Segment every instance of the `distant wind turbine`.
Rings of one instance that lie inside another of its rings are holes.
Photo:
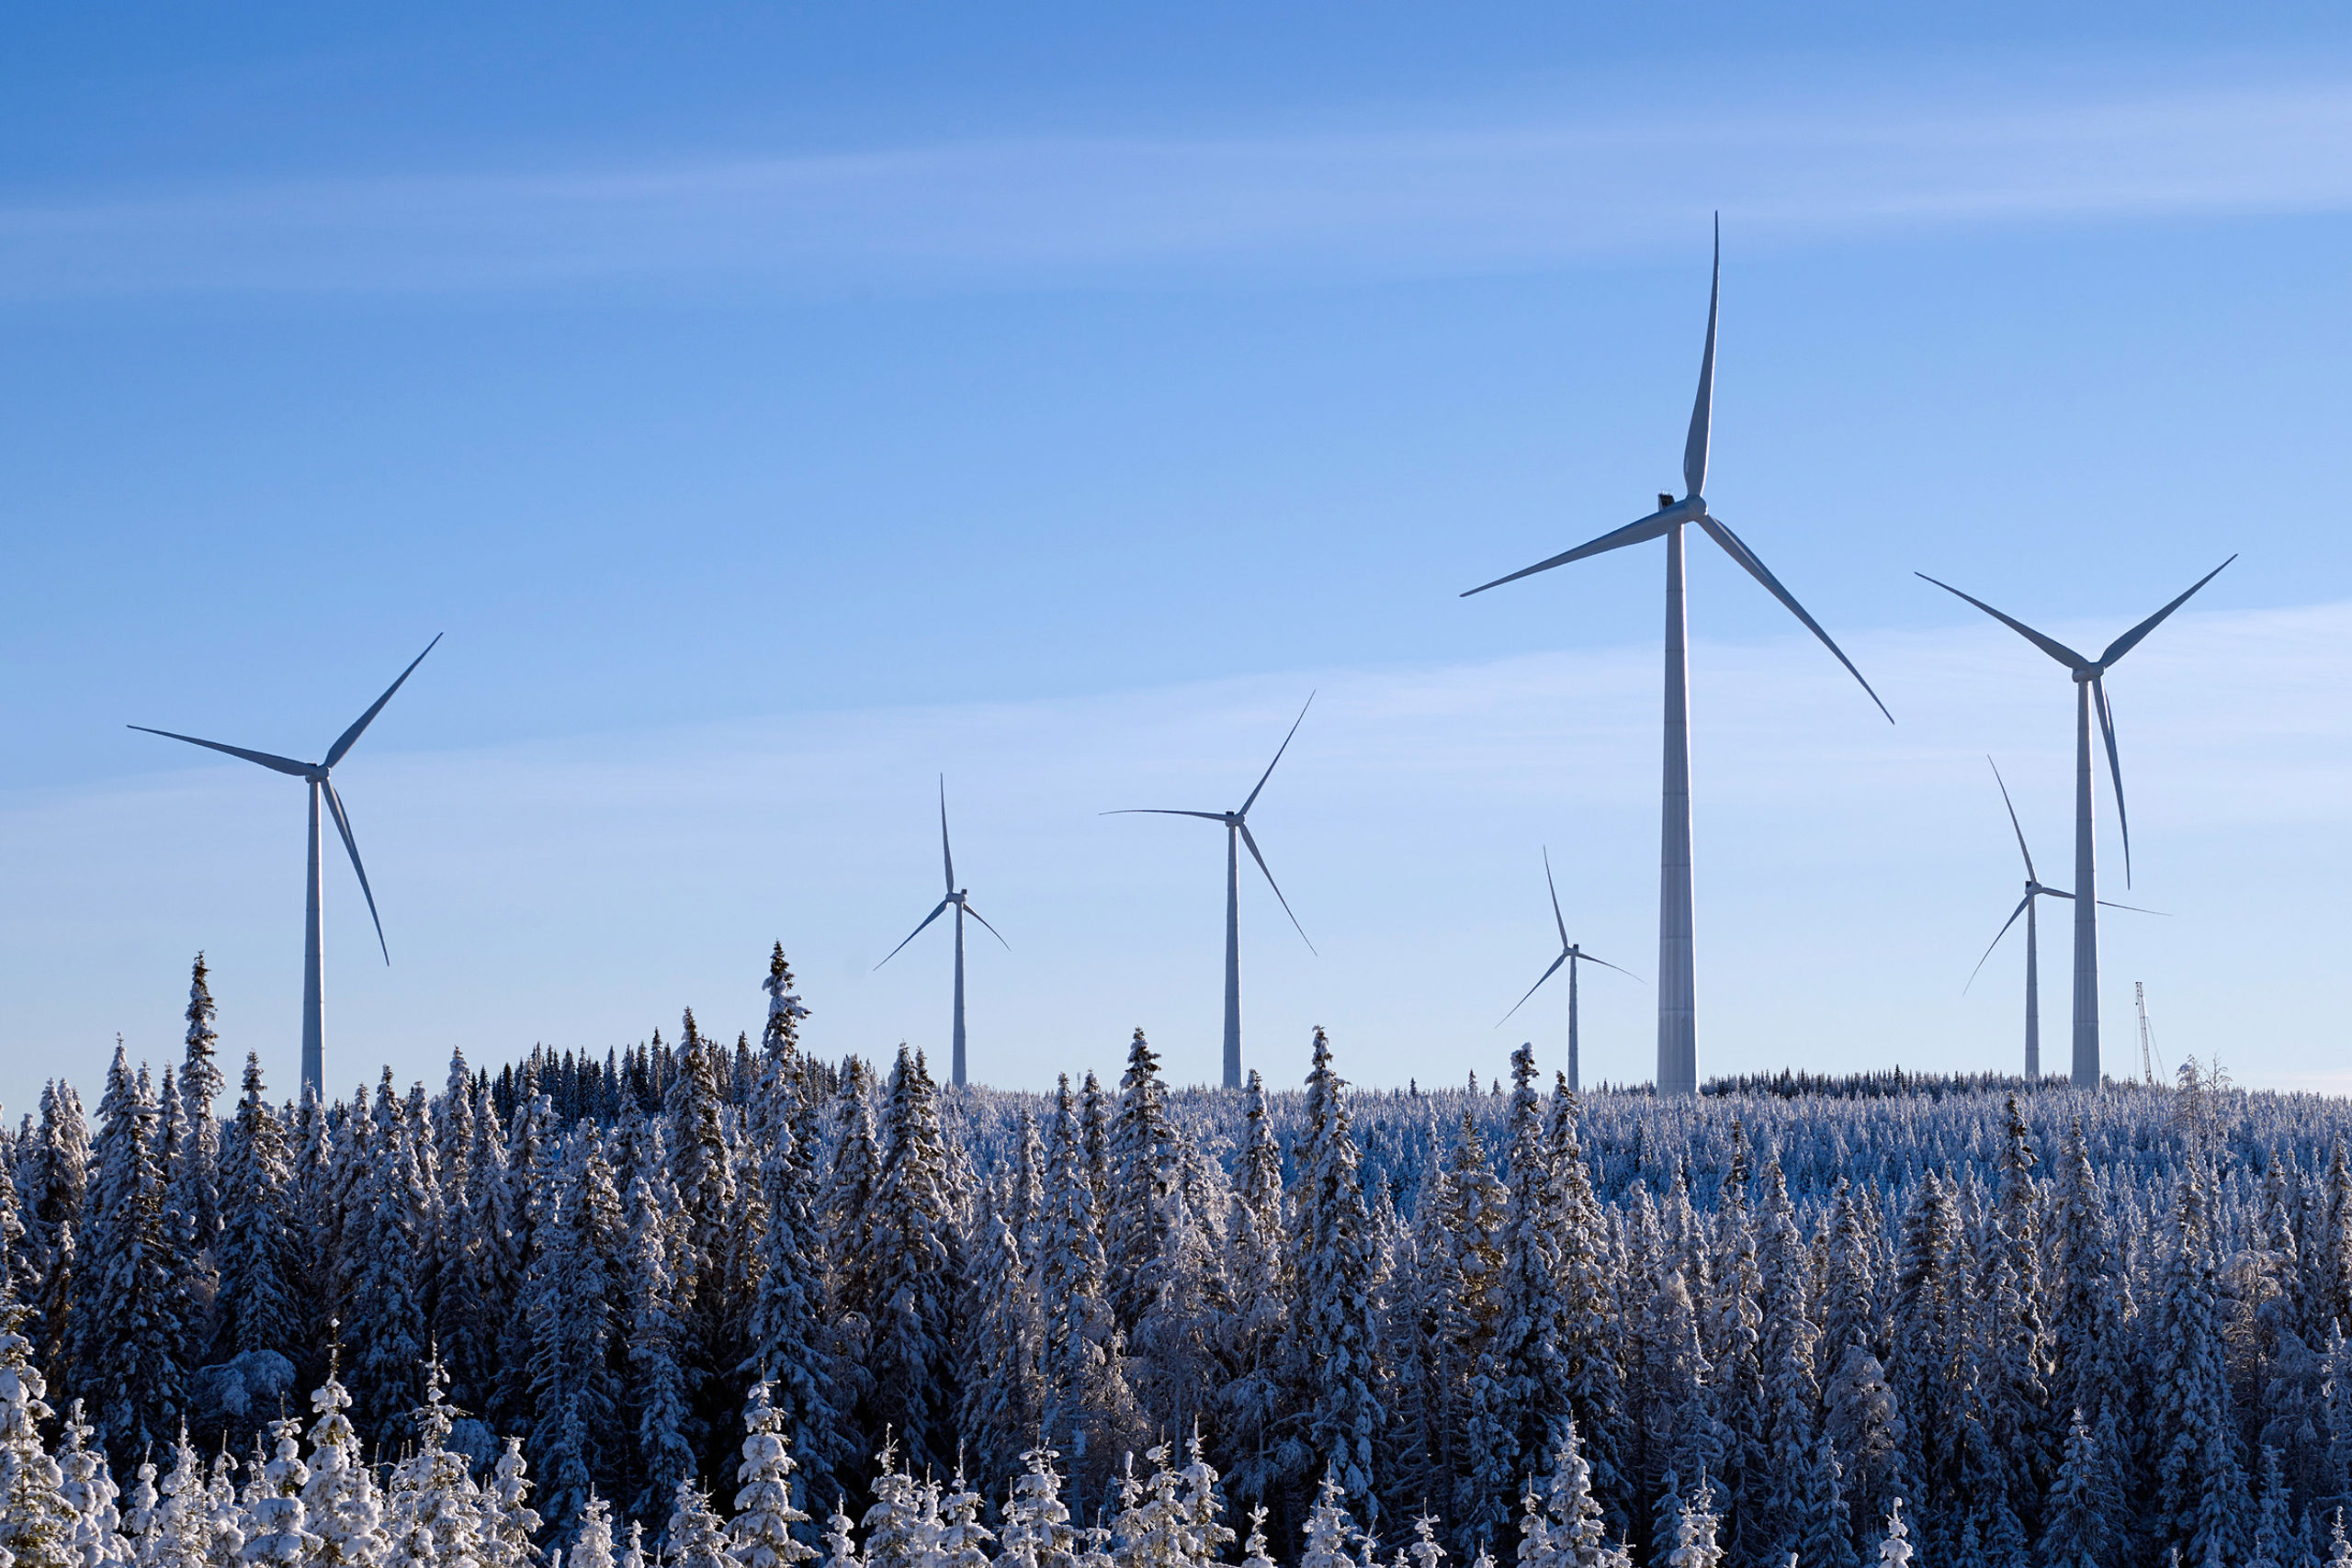
[[[1963,988],[1963,995],[2019,916],[2026,919],[2026,957],[2024,1073],[2029,1081],[2041,1077],[2039,1021],[2037,899],[2044,896],[2071,900],[2072,893],[2040,883],[2016,813],[1997,768],[1988,756],[2013,827],[2026,871],[2023,898],[1984,953]],[[2154,914],[2160,913],[2100,899],[2101,907]]]
[[[1892,722],[1891,714],[1837,644],[1729,526],[1712,513],[1702,492],[1707,470],[1720,288],[1719,222],[1709,316],[1700,377],[1682,462],[1687,493],[1680,501],[1661,492],[1658,511],[1591,541],[1469,591],[1464,597],[1587,558],[1663,536],[1667,541],[1664,747],[1657,1090],[1661,1095],[1696,1095],[1698,1085],[1695,1052],[1695,978],[1690,816],[1684,526],[1695,524],[1781,604],[1830,650]]]
[[[1246,847],[1311,953],[1315,951],[1281,892],[1245,820],[1297,729],[1313,700],[1313,693],[1257,785],[1238,809],[1225,812],[1154,808],[1129,808],[1103,814],[1156,814],[1186,816],[1222,823],[1227,829],[1227,908],[1226,927],[1225,1010],[1223,1050],[1223,1087],[1236,1089],[1242,1086],[1238,964],[1238,851]]]
[[[967,1083],[967,1054],[964,919],[967,915],[990,931],[1009,952],[1009,942],[969,905],[967,892],[957,886],[953,865],[942,774],[940,782],[940,808],[945,896],[903,942],[875,966],[878,970],[951,906],[956,908],[952,1082],[959,1088]]]
[[[1630,972],[1584,952],[1579,945],[1569,942],[1548,861],[1548,847],[1543,852],[1547,883],[1562,949],[1560,954],[1496,1026],[1508,1021],[1564,964],[1569,968],[1567,1084],[1572,1092],[1580,1090],[1577,963],[1591,962],[1633,977]]]
[[[346,811],[330,778],[331,770],[343,760],[377,716],[441,638],[439,634],[396,681],[339,737],[320,762],[311,763],[134,724],[127,727],[213,750],[308,781],[309,790],[309,825],[301,1076],[304,1088],[322,1093],[322,963],[321,807],[322,797],[347,852],[370,911],[385,961],[389,966],[389,951]]]
[[[2110,643],[2096,661],[1959,590],[1923,573],[1915,574],[1973,605],[2007,626],[2070,671],[2077,690],[2074,990],[2071,1082],[2079,1089],[2100,1087],[2100,1059],[2095,844],[2095,773],[2091,729],[2094,707],[2114,784],[2128,886],[2131,877],[2130,840],[2110,705],[2104,689],[2105,672],[2236,558],[2234,554],[2172,601]]]

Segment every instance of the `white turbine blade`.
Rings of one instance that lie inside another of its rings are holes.
[[[1263,788],[1303,720],[1316,694],[1312,691],[1309,697],[1266,771],[1236,816],[1245,816]]]
[[[1547,979],[1568,961],[1569,954],[1564,951],[1552,964],[1522,997],[1498,1023],[1495,1027],[1499,1028],[1525,1004]]]
[[[2090,661],[2066,646],[2030,627],[1983,602],[1922,572],[1914,572],[1917,576],[1969,603],[2017,632],[2054,660],[2073,671],[2089,667]]]
[[[2025,911],[2033,895],[2028,894],[2018,904],[1979,961],[1963,987],[1963,996],[2007,932]]]
[[[2111,665],[2139,643],[2149,633],[2236,558],[2234,554],[2161,609],[2114,640],[2102,654],[2100,661],[2102,668]]]
[[[1009,943],[967,900],[962,906],[963,911],[979,923],[1000,941],[1002,945],[1009,951]]]
[[[2007,792],[2005,782],[1999,773],[1997,766],[1988,755],[1987,760],[1995,773],[2018,843],[2030,882],[2038,880],[2013,805]]]
[[[1548,846],[1544,848],[1544,859],[1547,883],[1555,917],[1555,922],[1563,949],[1566,950],[1572,945],[1566,934],[1555,884],[1548,862]]]
[[[1237,824],[1241,839],[1260,868],[1296,930],[1312,953],[1319,953],[1310,940],[1306,938],[1303,929],[1274,880],[1258,846],[1245,823]]]
[[[1720,222],[1718,214],[1715,226],[1714,256],[1708,322],[1699,384],[1687,440],[1683,467],[1687,495],[1700,495],[1703,490],[1708,462],[1720,288]]]
[[[1646,981],[1637,975],[1618,965],[1579,950],[1572,954],[1577,961],[1593,963],[1615,971],[1645,985]]]
[[[2052,896],[2071,901],[2074,897],[2071,892],[2044,886],[2038,889],[2038,896]]]
[[[944,774],[940,778],[940,809],[942,828],[943,855],[946,893],[952,896],[956,890],[956,883],[953,870],[952,854],[949,845],[947,817],[944,798]]]
[[[2092,680],[2093,694],[2114,787],[2117,811],[2124,855],[2127,886],[2132,885],[2132,859],[2128,820],[2110,706],[2104,688],[2103,676]]]
[[[345,846],[371,914],[385,962],[389,964],[389,952],[370,888],[344,805],[331,783],[322,780],[322,786],[337,829]]]
[[[2163,918],[2172,918],[2169,912],[2153,910],[2139,907],[2130,906],[2103,899],[2098,901],[2100,907],[2147,914]]]
[[[312,771],[311,765],[288,759],[180,734],[129,724],[132,729],[177,739],[234,756],[293,776],[308,777]]]
[[[1100,813],[1101,815],[1148,814],[1181,815],[1224,823],[1227,819],[1224,813],[1169,808],[1122,808]]]
[[[948,908],[951,900],[943,899],[907,937],[874,967],[877,970],[885,964],[934,920]]]
[[[341,760],[422,660],[442,638],[437,633],[432,642],[368,709],[331,747],[321,766],[330,769]]]
[[[1791,611],[1821,642],[1855,678],[1889,722],[1894,723],[1891,713],[1849,659],[1814,618],[1778,581],[1761,560],[1726,524],[1712,516],[1700,519],[1701,525],[1721,547]]]
[[[1459,594],[1464,598],[1562,565],[1663,536],[1671,525],[1662,511],[1651,514],[1578,547]]]

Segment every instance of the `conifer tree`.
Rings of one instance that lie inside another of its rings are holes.
[[[350,1331],[355,1348],[353,1389],[356,1404],[382,1442],[398,1442],[413,1411],[425,1401],[421,1377],[430,1342],[426,1314],[438,1206],[415,1132],[407,1118],[395,1110],[381,1118],[376,1168],[363,1190],[356,1228],[362,1239],[353,1275]],[[391,1105],[388,1071],[379,1107]]]
[[[221,1167],[220,1287],[217,1356],[222,1359],[241,1353],[267,1350],[295,1357],[302,1348],[294,1280],[300,1267],[294,1172],[284,1128],[268,1100],[257,1054],[248,1054],[238,1108],[223,1146]]]
[[[1301,1279],[1301,1306],[1295,1318],[1295,1351],[1310,1391],[1309,1447],[1328,1459],[1327,1488],[1335,1481],[1343,1498],[1362,1497],[1373,1506],[1373,1444],[1385,1419],[1377,1331],[1376,1298],[1384,1283],[1375,1274],[1371,1220],[1358,1170],[1359,1152],[1351,1130],[1344,1082],[1332,1066],[1329,1039],[1319,1027],[1315,1033],[1306,1099],[1306,1127],[1300,1150],[1301,1187],[1297,1232]]]
[[[64,1496],[64,1472],[43,1446],[40,1426],[54,1415],[46,1401],[47,1384],[36,1362],[34,1343],[21,1332],[28,1315],[6,1281],[0,1280],[0,1552],[27,1566],[65,1562],[75,1533],[75,1514]]]
[[[766,1042],[767,1067],[758,1091],[763,1102],[764,1147],[760,1167],[763,1221],[759,1255],[759,1280],[748,1325],[749,1354],[737,1371],[755,1375],[764,1385],[813,1496],[835,1491],[834,1461],[849,1455],[842,1376],[822,1339],[820,1314],[824,1297],[821,1248],[815,1232],[813,1171],[795,1124],[800,1096],[796,1037],[798,1013],[772,1009]],[[771,995],[798,1007],[779,944],[771,975]]]
[[[1142,1280],[1147,1269],[1164,1249],[1167,1200],[1176,1184],[1177,1173],[1173,1132],[1168,1118],[1166,1089],[1159,1075],[1159,1061],[1139,1027],[1134,1032],[1108,1136],[1109,1188],[1103,1213],[1104,1249],[1114,1288],[1112,1303],[1122,1325],[1133,1329],[1146,1308]]]
[[[193,1246],[199,1251],[214,1247],[221,1226],[220,1194],[220,1133],[214,1107],[226,1081],[216,1061],[218,1036],[214,1025],[218,1011],[209,991],[204,955],[199,952],[192,966],[184,1055],[177,1086],[188,1128],[185,1174],[180,1177],[193,1229]]]
[[[615,1543],[609,1504],[602,1497],[592,1495],[582,1515],[580,1524],[570,1550],[562,1559],[569,1568],[616,1568]]]
[[[743,1568],[786,1568],[814,1557],[815,1551],[793,1537],[793,1527],[808,1523],[810,1516],[795,1506],[791,1476],[795,1467],[787,1444],[786,1418],[770,1404],[771,1384],[763,1380],[752,1385],[744,1415],[746,1433],[736,1477],[741,1484],[734,1498],[737,1516],[729,1527],[735,1560]]]
[[[637,1472],[644,1485],[632,1511],[643,1515],[675,1498],[693,1475],[695,1454],[690,1437],[692,1383],[684,1356],[685,1333],[683,1279],[686,1249],[658,1122],[647,1124],[628,1197],[629,1321],[628,1346],[630,1406],[636,1411]]]
[[[1273,1429],[1284,1413],[1284,1323],[1295,1287],[1293,1260],[1283,1217],[1283,1154],[1272,1126],[1262,1079],[1252,1068],[1244,1086],[1244,1132],[1232,1179],[1232,1208],[1227,1234],[1227,1272],[1236,1300],[1225,1322],[1224,1354],[1229,1375],[1216,1397],[1238,1495],[1262,1498],[1276,1478]],[[1067,1078],[1062,1090],[1063,1116],[1068,1115]]]
[[[872,1359],[875,1411],[903,1438],[909,1465],[941,1471],[953,1450],[949,1425],[955,1406],[954,1371],[947,1351],[959,1266],[948,1179],[948,1160],[933,1084],[919,1055],[901,1047],[890,1078],[882,1165],[875,1197],[873,1235],[876,1258],[876,1320]]]
[[[2151,1422],[2156,1443],[2157,1501],[2165,1538],[2198,1562],[2217,1555],[2224,1562],[2243,1557],[2251,1500],[2243,1466],[2237,1456],[2235,1423],[2222,1355],[2217,1262],[2211,1242],[2211,1194],[2200,1162],[2192,1158],[2177,1180],[2173,1247],[2157,1307],[2151,1384]]]
[[[179,1302],[164,1215],[164,1173],[159,1161],[158,1107],[143,1069],[134,1077],[118,1043],[94,1145],[90,1203],[96,1218],[74,1319],[77,1388],[96,1401],[96,1428],[108,1449],[124,1456],[167,1443],[175,1433],[186,1404],[180,1354],[187,1325],[174,1313]]]
[[[673,1568],[734,1568],[734,1560],[729,1549],[723,1523],[712,1510],[707,1492],[691,1480],[679,1483],[663,1534],[662,1562]]]
[[[1014,1568],[1076,1568],[1077,1537],[1069,1523],[1069,1511],[1060,1498],[1061,1478],[1056,1466],[1060,1454],[1042,1445],[1022,1455],[1024,1470],[1012,1481],[1004,1510],[999,1561]]]
[[[311,1528],[324,1543],[313,1560],[317,1563],[368,1568],[387,1561],[392,1545],[383,1527],[383,1507],[371,1468],[365,1462],[357,1432],[345,1414],[353,1401],[331,1367],[326,1382],[312,1394],[312,1408],[317,1416],[309,1435],[313,1448],[300,1497]]]

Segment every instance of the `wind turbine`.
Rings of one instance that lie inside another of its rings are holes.
[[[1311,953],[1315,951],[1274,881],[1245,819],[1297,730],[1313,698],[1312,694],[1264,773],[1238,809],[1225,812],[1152,808],[1128,808],[1103,814],[1157,814],[1192,817],[1222,823],[1227,830],[1227,908],[1226,926],[1225,1006],[1223,1049],[1223,1087],[1235,1089],[1242,1086],[1238,964],[1238,850],[1246,847]]]
[[[322,797],[347,852],[370,911],[385,961],[389,966],[389,951],[345,808],[331,781],[331,771],[345,757],[377,716],[441,638],[437,634],[427,648],[335,741],[320,762],[311,763],[134,724],[128,728],[210,749],[305,780],[310,787],[301,1076],[304,1088],[322,1093],[322,964],[321,807]]]
[[[1683,455],[1684,498],[1659,493],[1657,512],[1571,549],[1466,592],[1464,597],[1581,559],[1663,536],[1667,542],[1661,874],[1657,1091],[1662,1095],[1696,1095],[1695,1010],[1684,528],[1694,524],[1791,612],[1845,666],[1892,723],[1883,702],[1830,637],[1724,522],[1712,514],[1702,492],[1707,470],[1720,288],[1720,241],[1718,221],[1709,315],[1698,387]]]
[[[1498,1022],[1497,1028],[1507,1022],[1565,963],[1569,972],[1567,1083],[1572,1093],[1580,1089],[1579,1062],[1577,963],[1589,961],[1630,976],[1632,973],[1584,952],[1579,945],[1568,941],[1548,860],[1548,847],[1544,852],[1546,878],[1563,950],[1530,989]]]
[[[875,967],[878,970],[951,906],[956,909],[955,964],[952,1084],[961,1088],[967,1081],[967,1044],[965,995],[965,919],[967,915],[990,931],[1009,950],[1009,943],[969,905],[967,891],[957,886],[953,865],[942,774],[940,784],[940,807],[945,897],[906,938]]]
[[[2127,886],[2131,878],[2129,834],[2110,705],[2104,689],[2104,673],[2236,558],[2234,554],[2172,601],[2110,643],[2095,661],[1975,598],[1923,573],[1915,574],[1973,605],[2007,626],[2069,670],[2077,691],[2074,991],[2071,1082],[2077,1088],[2097,1089],[2100,1083],[2099,1010],[2098,978],[2094,766],[2091,730],[2094,707],[2110,768],[2124,852]]]

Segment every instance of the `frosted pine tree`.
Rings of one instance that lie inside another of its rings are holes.
[[[1878,1550],[1877,1562],[1884,1568],[1906,1568],[1916,1553],[1908,1539],[1908,1529],[1902,1517],[1902,1498],[1893,1500],[1885,1518],[1885,1527]]]
[[[1112,1287],[1112,1304],[1122,1326],[1133,1330],[1149,1304],[1144,1281],[1148,1271],[1164,1249],[1168,1201],[1178,1177],[1174,1134],[1168,1116],[1166,1087],[1159,1076],[1159,1061],[1139,1027],[1134,1032],[1108,1136],[1109,1191],[1102,1216],[1103,1245]]]
[[[177,1087],[188,1129],[186,1172],[182,1179],[198,1250],[214,1247],[220,1229],[220,1132],[214,1107],[226,1081],[217,1063],[216,1007],[209,991],[204,955],[199,952],[192,965],[184,1052]]]
[[[1298,1153],[1301,1171],[1298,1231],[1302,1300],[1295,1323],[1295,1350],[1311,1389],[1310,1445],[1328,1459],[1343,1496],[1372,1500],[1374,1440],[1387,1417],[1380,1391],[1383,1379],[1376,1332],[1377,1298],[1384,1282],[1377,1276],[1371,1222],[1358,1169],[1359,1151],[1351,1130],[1344,1082],[1333,1068],[1328,1037],[1316,1030],[1306,1099],[1307,1126]]]
[[[679,1483],[664,1531],[662,1561],[670,1568],[736,1568],[722,1522],[712,1510],[708,1494],[690,1480]]]
[[[58,1461],[61,1476],[59,1494],[73,1518],[73,1543],[65,1562],[93,1568],[125,1561],[117,1533],[119,1525],[119,1491],[108,1469],[104,1452],[91,1443],[95,1431],[85,1418],[82,1402],[75,1399],[62,1426]]]
[[[2177,1179],[2173,1246],[2156,1307],[2150,1397],[2162,1537],[2179,1546],[2192,1562],[2243,1558],[2252,1499],[2236,1450],[2235,1422],[2223,1358],[2218,1269],[2211,1240],[2211,1190],[2199,1163],[2193,1159]]]
[[[180,1348],[187,1328],[173,1311],[177,1301],[165,1223],[157,1105],[144,1071],[131,1075],[119,1042],[109,1072],[92,1156],[90,1247],[79,1261],[81,1280],[69,1325],[75,1347],[75,1386],[93,1401],[96,1429],[110,1450],[125,1456],[171,1441],[186,1404]]]
[[[34,1360],[35,1347],[22,1330],[28,1315],[4,1280],[0,1280],[0,1551],[28,1568],[66,1563],[75,1532],[76,1514],[64,1496],[64,1472],[43,1446],[40,1425],[54,1415],[46,1402],[47,1383]]]
[[[987,1548],[996,1538],[980,1520],[985,1499],[967,1483],[960,1466],[940,1505],[941,1528],[938,1544],[938,1568],[989,1568],[991,1560]]]
[[[948,1354],[956,1284],[960,1273],[947,1154],[933,1085],[920,1055],[901,1046],[889,1080],[882,1165],[873,1204],[872,1243],[875,1256],[876,1320],[871,1361],[874,1382],[871,1405],[877,1416],[899,1433],[910,1467],[941,1470],[952,1450],[955,1370]]]
[[[1602,1507],[1593,1492],[1591,1466],[1584,1455],[1578,1430],[1572,1421],[1566,1429],[1564,1444],[1555,1457],[1544,1500],[1548,1539],[1553,1552],[1550,1568],[1631,1568],[1631,1559],[1625,1549],[1610,1541]]]
[[[1276,1568],[1269,1554],[1270,1548],[1264,1531],[1268,1510],[1261,1505],[1253,1508],[1250,1515],[1250,1530],[1243,1545],[1244,1556],[1242,1568]],[[1431,1558],[1429,1563],[1421,1563],[1419,1568],[1430,1568],[1436,1560]],[[1426,1523],[1433,1528],[1436,1521],[1425,1519]]]
[[[29,1140],[20,1138],[13,1163],[26,1235],[19,1255],[10,1259],[10,1275],[26,1292],[22,1303],[31,1312],[24,1330],[36,1347],[36,1361],[62,1384],[72,1365],[74,1325],[71,1305],[79,1280],[86,1237],[85,1206],[90,1177],[91,1138],[79,1099],[71,1083],[45,1082],[41,1094],[40,1121]]]
[[[183,1431],[171,1450],[173,1464],[163,1481],[145,1559],[147,1568],[207,1568],[212,1524],[202,1464]],[[142,1477],[153,1467],[141,1466]]]
[[[313,1447],[301,1497],[311,1528],[325,1543],[314,1562],[322,1565],[373,1565],[385,1562],[391,1544],[382,1527],[382,1505],[370,1467],[364,1461],[358,1435],[345,1414],[353,1401],[331,1367],[326,1382],[312,1394],[312,1408],[317,1416],[309,1435]]]
[[[301,1224],[295,1212],[295,1175],[285,1129],[268,1100],[257,1054],[248,1054],[239,1102],[221,1153],[220,1328],[217,1355],[221,1359],[245,1352],[270,1351],[294,1358],[302,1349],[295,1280],[302,1262],[297,1242]]]
[[[682,1282],[685,1248],[657,1122],[646,1126],[628,1198],[629,1322],[628,1346],[629,1398],[635,1416],[639,1472],[645,1485],[632,1510],[644,1515],[674,1496],[695,1470],[695,1454],[689,1437],[691,1384],[684,1359],[686,1330]]]
[[[361,1240],[354,1270],[348,1329],[354,1346],[353,1391],[358,1411],[380,1441],[397,1441],[424,1395],[421,1374],[430,1345],[425,1309],[438,1224],[438,1197],[425,1166],[416,1130],[395,1105],[379,1121],[380,1145],[356,1224]],[[379,1110],[390,1103],[389,1069],[379,1100]]]
[[[269,1429],[274,1452],[260,1467],[258,1495],[248,1503],[249,1538],[240,1555],[246,1562],[258,1564],[281,1564],[292,1568],[321,1560],[324,1540],[308,1529],[307,1509],[301,1495],[310,1472],[300,1458],[300,1424],[288,1417],[272,1423]]]
[[[2110,1506],[2115,1502],[2101,1485],[2105,1473],[2104,1458],[2079,1409],[2074,1411],[2061,1461],[2043,1515],[2042,1531],[2038,1544],[2039,1561],[2048,1568],[2100,1568],[2111,1560]]]
[[[793,1527],[808,1523],[810,1516],[795,1506],[791,1475],[795,1468],[786,1432],[786,1419],[771,1404],[772,1384],[763,1380],[751,1388],[743,1418],[746,1429],[737,1477],[741,1484],[733,1502],[738,1515],[729,1527],[736,1560],[746,1568],[786,1568],[816,1556],[812,1550],[792,1537]]]
[[[1262,1080],[1253,1068],[1245,1087],[1244,1131],[1232,1178],[1232,1207],[1227,1232],[1227,1274],[1234,1294],[1233,1309],[1225,1320],[1223,1355],[1229,1374],[1215,1398],[1234,1470],[1234,1490],[1243,1497],[1262,1497],[1281,1480],[1274,1431],[1290,1404],[1285,1387],[1285,1316],[1292,1300],[1293,1265],[1283,1214],[1283,1155],[1272,1127]]]
[[[1713,1490],[1703,1475],[1694,1489],[1671,1498],[1673,1527],[1657,1559],[1660,1568],[1719,1568],[1724,1554],[1715,1540],[1719,1523]]]
[[[989,1201],[976,1220],[977,1242],[970,1249],[969,1289],[966,1309],[967,1373],[959,1413],[959,1429],[972,1445],[979,1473],[989,1479],[1011,1473],[1020,1455],[1042,1429],[1046,1401],[1040,1361],[1045,1338],[1035,1275],[1014,1229],[995,1201]]]
[[[609,1506],[604,1498],[592,1495],[581,1518],[572,1543],[562,1561],[571,1568],[616,1568],[615,1540]]]
[[[1051,1448],[1038,1447],[1023,1454],[1023,1472],[1013,1480],[1003,1513],[999,1561],[1014,1568],[1076,1568],[1077,1541],[1068,1509],[1060,1498],[1061,1478],[1055,1465],[1060,1456]]]
[[[1327,1472],[1304,1528],[1304,1544],[1298,1568],[1356,1568],[1351,1551],[1360,1534],[1345,1504],[1346,1489],[1335,1470]]]
[[[1801,1549],[1835,1493],[1834,1479],[1816,1475],[1815,1413],[1821,1395],[1814,1373],[1815,1329],[1807,1313],[1812,1280],[1811,1258],[1797,1227],[1780,1164],[1771,1158],[1761,1172],[1758,1219],[1761,1235],[1758,1256],[1761,1316],[1758,1355],[1765,1410],[1763,1469],[1750,1490],[1752,1518],[1743,1523],[1741,1535],[1772,1554]],[[1827,1481],[1829,1496],[1815,1495]]]
[[[520,1439],[510,1436],[493,1464],[491,1476],[482,1488],[485,1529],[485,1568],[518,1568],[536,1560],[532,1543],[544,1523],[539,1514],[527,1506],[532,1487]]]
[[[761,1151],[760,1187],[764,1213],[759,1247],[759,1281],[748,1325],[750,1352],[740,1370],[770,1383],[768,1398],[804,1472],[804,1485],[820,1497],[836,1489],[833,1461],[845,1455],[848,1437],[841,1385],[823,1341],[820,1315],[824,1295],[821,1242],[815,1230],[811,1151],[804,1149],[793,1125],[801,1094],[796,1037],[800,1009],[779,943],[770,975],[771,1009],[766,1041],[767,1068],[758,1091],[764,1103],[765,1148]]]

